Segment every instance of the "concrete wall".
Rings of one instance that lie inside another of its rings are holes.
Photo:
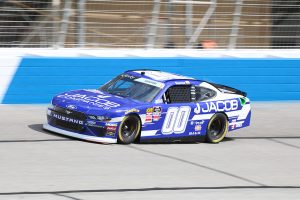
[[[234,58],[226,57],[212,58],[180,56],[166,57],[139,57],[135,56],[105,57],[95,57],[79,55],[74,56],[60,57],[60,54],[49,56],[25,56],[0,58],[0,102],[6,104],[48,103],[50,102],[52,96],[58,93],[69,90],[87,88],[96,88],[108,81],[113,77],[129,69],[156,69],[180,74],[227,85],[247,92],[251,100],[257,101],[290,100],[300,100],[300,59],[296,58]]]

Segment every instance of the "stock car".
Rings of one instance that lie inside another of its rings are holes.
[[[246,97],[246,93],[230,87],[179,75],[155,70],[129,70],[119,75],[98,89],[89,89],[70,91],[59,94],[53,98],[51,104],[47,110],[47,123],[43,125],[44,129],[60,134],[94,142],[105,143],[119,143],[128,144],[134,142],[193,142],[205,141],[212,143],[218,143],[224,138],[227,132],[246,127],[250,125],[251,111],[249,98]]]

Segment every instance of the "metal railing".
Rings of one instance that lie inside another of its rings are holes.
[[[247,48],[300,48],[300,2],[296,0],[5,0],[0,2],[0,47],[44,47],[58,48],[62,47],[99,48],[219,48],[224,49]]]

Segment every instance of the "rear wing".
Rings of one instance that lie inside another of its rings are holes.
[[[218,90],[224,93],[237,94],[241,95],[245,97],[247,96],[247,93],[234,88],[219,84],[218,84],[207,82],[217,88]]]

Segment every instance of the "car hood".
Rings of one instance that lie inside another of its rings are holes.
[[[110,115],[113,113],[121,113],[118,115],[123,115],[126,110],[143,105],[144,103],[129,99],[117,96],[102,92],[98,90],[74,90],[76,91],[71,91],[63,93],[58,95],[53,98],[52,103],[54,106],[58,106],[64,108],[65,108],[92,115]]]

